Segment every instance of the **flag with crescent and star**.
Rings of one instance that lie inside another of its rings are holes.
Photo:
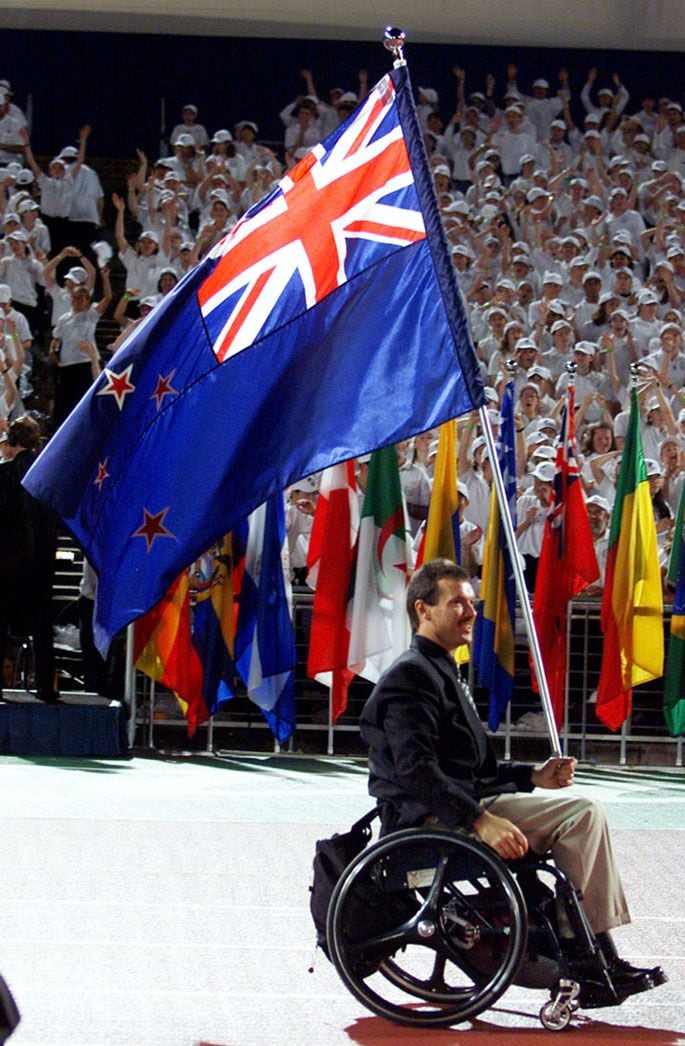
[[[182,570],[271,496],[303,476],[425,430],[483,405],[483,385],[438,208],[406,66],[385,76],[346,122],[308,153],[147,316],[119,350],[25,477],[26,488],[61,514],[99,574],[94,629],[101,650],[112,635],[157,602]]]

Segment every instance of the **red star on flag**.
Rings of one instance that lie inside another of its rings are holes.
[[[156,400],[157,410],[160,411],[165,396],[169,396],[177,394],[177,390],[172,387],[171,382],[176,370],[172,370],[165,378],[160,374],[158,377],[156,388],[150,398]]]
[[[176,536],[164,526],[164,520],[166,515],[169,510],[169,506],[156,513],[150,513],[147,508],[143,508],[144,520],[141,526],[134,532],[132,536],[138,536],[146,538],[147,550],[149,552],[155,540],[161,537],[168,537],[172,538]]]
[[[135,391],[135,386],[129,381],[134,364],[130,364],[121,374],[117,374],[106,367],[104,371],[107,381],[103,387],[97,391],[97,395],[111,395],[115,397],[119,410],[123,409],[124,400],[126,395]]]
[[[106,459],[98,464],[98,473],[94,483],[99,489],[101,492],[104,481],[110,476],[106,468],[108,459]]]

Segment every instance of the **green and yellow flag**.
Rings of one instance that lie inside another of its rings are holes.
[[[662,676],[664,655],[662,583],[658,558],[656,529],[641,439],[637,393],[634,388],[631,392],[631,411],[617,484],[617,491],[610,532],[601,615],[604,646],[596,709],[598,718],[612,730],[617,730],[630,714],[633,686]]]
[[[676,585],[665,673],[664,702],[664,717],[670,733],[674,737],[685,735],[685,535],[683,529],[683,520],[685,512],[685,487],[680,500],[669,563],[668,578]]]

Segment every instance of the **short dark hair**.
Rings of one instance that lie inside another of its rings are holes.
[[[415,604],[417,600],[421,600],[427,604],[433,606],[439,601],[439,581],[443,579],[451,579],[461,582],[468,582],[470,579],[467,571],[455,563],[444,558],[438,558],[423,564],[414,574],[407,589],[407,610],[410,622],[412,633],[416,632],[420,623]]]
[[[30,416],[24,414],[14,420],[10,425],[7,432],[7,441],[10,447],[21,447],[22,449],[31,450],[38,448],[41,442],[41,434],[40,427],[37,421]]]

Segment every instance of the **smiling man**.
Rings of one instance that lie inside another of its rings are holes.
[[[582,905],[606,957],[615,986],[623,998],[665,980],[662,970],[637,969],[617,957],[609,929],[631,922],[603,811],[595,802],[579,797],[548,793],[572,785],[576,759],[552,757],[541,767],[498,762],[466,684],[461,679],[452,653],[458,648],[471,643],[476,614],[474,590],[464,569],[445,559],[438,559],[423,565],[414,575],[407,591],[407,607],[413,634],[411,647],[383,674],[365,706],[360,721],[361,734],[369,749],[369,790],[379,803],[383,834],[407,827],[436,826],[477,836],[506,860],[522,857],[529,848],[541,855],[551,849],[557,865],[582,893]],[[615,998],[595,984],[583,1004],[597,1006],[615,1004]],[[570,930],[565,945],[572,954],[575,945]],[[544,795],[531,795],[535,787],[546,790]]]

